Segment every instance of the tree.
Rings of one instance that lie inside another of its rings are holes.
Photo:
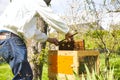
[[[42,73],[44,62],[45,64],[44,60],[46,57],[46,53],[45,49],[46,45],[46,42],[42,43],[38,42],[34,40],[28,40],[28,48],[29,46],[28,50],[29,56],[29,60],[30,60],[33,72],[33,79],[36,80],[42,80]],[[47,28],[48,26],[44,20],[39,16],[37,18],[37,24],[36,25],[38,29],[45,33],[46,33],[47,36]],[[51,0],[45,0],[46,3],[49,7],[50,3]],[[30,42],[30,46],[29,44]],[[31,55],[32,53],[32,57]]]

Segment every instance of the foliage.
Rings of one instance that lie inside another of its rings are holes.
[[[105,30],[96,30],[92,31],[88,31],[85,35],[85,37],[87,44],[86,45],[89,50],[89,48],[92,49],[97,49],[103,52],[105,48],[104,44],[105,45],[106,45],[107,48],[112,52],[119,52],[120,39],[119,41],[120,36],[119,33],[120,35],[120,30],[114,30],[110,32]],[[92,46],[87,46],[87,45],[91,45]]]
[[[114,80],[119,80],[120,78],[120,66],[119,61],[120,63],[120,57],[119,59],[120,56],[114,53],[111,53],[110,58],[110,65],[113,70],[114,68]],[[105,53],[101,54],[100,55],[100,72],[103,73],[106,71],[105,64],[104,65],[104,60],[105,56],[104,55]]]
[[[33,55],[33,56],[32,60],[34,64],[40,65],[42,63],[47,63],[47,56],[48,52],[47,51],[49,50],[45,49],[42,49],[41,53],[39,54]]]
[[[48,77],[48,65],[44,64],[43,69],[42,76],[42,80],[49,80]]]
[[[90,72],[87,65],[86,64],[84,65],[87,73],[86,74],[82,74],[81,79],[82,80],[117,80],[115,79],[114,78],[114,69],[109,70],[109,72],[108,73],[104,72],[103,74],[103,72],[98,74],[99,73],[96,73],[93,69],[91,74],[91,72]],[[79,75],[74,72],[75,78],[75,80],[80,80]]]
[[[116,80],[119,80],[120,78],[120,61],[119,57],[120,57],[119,55],[117,59],[117,57],[111,59],[110,61],[111,65],[114,69],[114,77],[118,79]]]
[[[43,65],[47,63],[47,58],[48,60],[47,56],[47,52],[48,54],[47,49],[42,49],[40,53],[37,53],[32,56],[31,61],[34,67],[32,67],[33,72],[34,76],[33,79],[36,80],[41,80],[43,71]]]
[[[98,74],[93,70],[91,74],[87,66],[85,64],[85,66],[87,73],[86,77],[82,76],[82,80],[113,80],[114,78],[113,79],[113,74],[114,72],[113,71],[115,70],[110,70],[108,73],[104,74]],[[83,75],[84,75],[84,74],[83,73]]]

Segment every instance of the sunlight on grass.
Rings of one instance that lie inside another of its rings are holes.
[[[48,67],[49,66],[45,65],[44,64],[42,76],[42,80],[49,80],[48,77]]]
[[[7,64],[0,64],[0,80],[12,80],[13,76],[12,72],[11,71],[10,66]],[[43,70],[42,80],[48,80],[48,66],[46,65],[44,65]]]
[[[1,64],[0,67],[0,80],[12,80],[13,75],[11,71],[10,66],[7,64]]]

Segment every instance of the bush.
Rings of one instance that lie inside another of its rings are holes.
[[[117,54],[120,55],[120,47],[118,47],[117,50]]]
[[[110,64],[111,62],[111,67],[114,68],[114,75],[115,79],[120,80],[120,59],[118,58],[113,59],[115,60],[111,59]]]
[[[86,77],[85,78],[83,74],[82,76],[82,80],[114,80],[113,74],[114,72],[114,70],[110,70],[104,73],[97,74],[93,69],[92,73],[91,74],[87,66],[85,64],[85,66],[87,73]]]

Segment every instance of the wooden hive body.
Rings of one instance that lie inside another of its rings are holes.
[[[74,71],[77,75],[81,75],[82,73],[86,74],[86,71],[84,67],[84,62],[87,65],[90,71],[93,69],[97,72],[99,72],[99,52],[94,50],[85,50],[84,45],[84,41],[74,41],[73,44],[74,42],[74,47],[63,47],[67,50],[62,49],[64,48],[58,48],[63,50],[49,50],[48,59],[48,74],[49,80],[58,80],[56,79],[61,80],[75,80],[75,78]],[[71,45],[73,45],[72,43]],[[80,47],[81,45],[81,49]],[[70,50],[71,49],[73,50]]]
[[[94,50],[86,51],[65,51],[61,50],[63,51],[59,50],[60,51],[51,50],[50,52],[49,50],[48,61],[48,75],[50,80],[54,80],[58,78],[60,78],[60,80],[65,80],[66,77],[68,77],[68,80],[75,80],[75,77],[74,72],[76,72],[76,74],[81,75],[82,73],[86,74],[85,68],[84,67],[84,63],[86,63],[90,71],[92,70],[92,67],[95,71],[99,72],[99,56],[98,58],[99,52],[97,51],[92,51]]]

